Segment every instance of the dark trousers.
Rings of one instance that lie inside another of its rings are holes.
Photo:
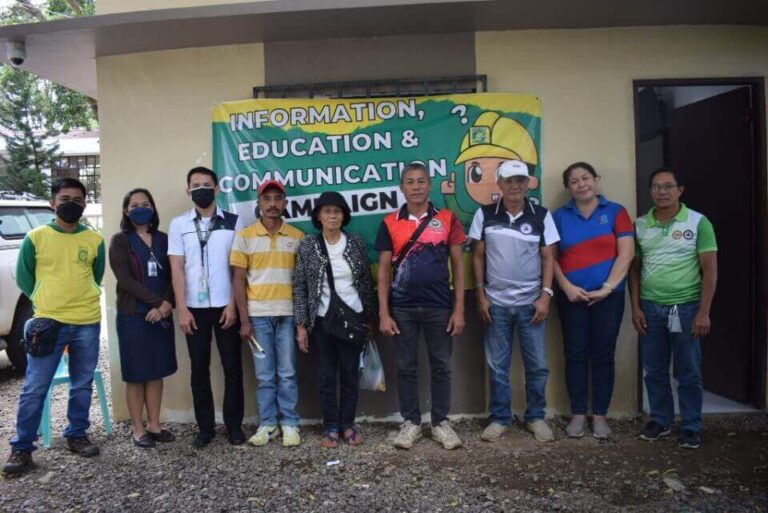
[[[416,425],[421,425],[421,413],[419,405],[418,378],[418,342],[422,329],[425,337],[431,372],[431,397],[432,401],[431,420],[433,425],[437,425],[447,418],[451,401],[451,370],[450,363],[452,351],[452,337],[446,330],[451,313],[450,309],[417,307],[407,308],[393,307],[392,315],[401,333],[394,337],[397,359],[398,392],[401,416]]]
[[[214,403],[210,381],[210,364],[212,335],[214,331],[225,378],[225,386],[223,416],[226,427],[231,430],[241,426],[244,413],[244,403],[241,342],[239,338],[237,325],[225,330],[221,328],[220,319],[224,308],[189,308],[198,327],[192,335],[186,337],[191,361],[191,382],[196,422],[201,433],[214,435],[215,415]]]
[[[317,318],[312,333],[312,350],[315,355],[317,368],[318,388],[323,415],[324,433],[342,431],[354,427],[359,387],[359,368],[361,348],[337,338],[324,331],[323,326],[324,318]],[[337,385],[337,373],[339,378],[339,388],[340,394],[338,402],[336,397]]]
[[[610,404],[614,385],[615,371],[614,359],[616,342],[624,311],[625,299],[625,291],[618,291],[612,293],[603,300],[591,306],[584,302],[571,303],[564,295],[560,295],[559,310],[562,327],[566,366],[566,380],[571,406],[571,412],[575,415],[585,415],[588,409],[588,386],[591,368],[592,402],[592,414],[597,415],[606,415]]]

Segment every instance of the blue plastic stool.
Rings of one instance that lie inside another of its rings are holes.
[[[68,366],[68,354],[65,352],[62,356],[56,371],[50,388],[46,396],[39,432],[42,436],[43,440],[43,446],[49,449],[51,442],[51,398],[53,389],[56,385],[63,384],[70,385],[70,380]],[[111,422],[106,397],[102,376],[100,371],[97,368],[94,373],[94,381],[99,399],[102,414],[104,421],[106,434],[110,434],[112,430]]]

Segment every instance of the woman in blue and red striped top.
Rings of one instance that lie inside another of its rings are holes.
[[[588,404],[588,380],[591,368],[592,402],[592,433],[595,438],[607,438],[611,432],[606,419],[614,384],[614,357],[616,342],[624,311],[626,274],[634,256],[634,232],[632,222],[624,206],[608,201],[598,193],[598,175],[592,166],[584,162],[577,162],[567,167],[563,174],[563,183],[573,199],[556,211],[553,216],[561,239],[558,245],[558,257],[555,267],[555,276],[562,292],[559,296],[559,306],[566,362],[566,379],[572,411],[572,418],[566,430],[568,437],[582,437],[585,433]]]

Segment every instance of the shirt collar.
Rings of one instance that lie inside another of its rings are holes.
[[[192,208],[188,213],[188,219],[191,221],[195,219],[196,218],[200,218],[195,208]],[[224,214],[222,209],[217,205],[214,217],[218,217],[222,219],[223,221],[224,217]]]
[[[681,202],[679,212],[671,219],[679,222],[685,222],[688,218],[689,210],[685,204]],[[647,226],[652,227],[656,226],[660,224],[655,217],[655,213],[656,207],[652,207],[649,211],[647,218]]]
[[[407,207],[407,203],[400,208],[398,215],[398,220],[408,220],[411,218],[411,214],[409,212]],[[438,211],[430,201],[428,207],[424,217],[428,215],[434,216]]]
[[[515,220],[520,217],[525,211],[525,208],[528,207],[533,215],[535,212],[533,203],[526,197],[524,200],[524,204],[523,208],[517,216],[513,216]],[[496,204],[496,209],[495,213],[498,214],[503,211],[511,215],[512,215],[507,209],[503,202],[503,199],[499,199]]]
[[[79,233],[88,229],[84,224],[80,223],[78,225],[73,232],[67,232],[63,229],[54,221],[47,224],[56,231],[62,233],[74,234]]]
[[[608,205],[608,200],[601,194],[597,194],[598,202],[598,207],[604,207]],[[579,209],[576,205],[575,199],[571,198],[566,205],[566,208],[575,211]]]
[[[255,230],[257,236],[273,236],[266,228],[263,224],[261,219],[257,219],[256,223],[254,224]],[[283,220],[281,225],[275,234],[285,235],[284,236],[288,235],[286,228],[287,223]]]

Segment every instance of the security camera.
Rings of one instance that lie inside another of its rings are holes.
[[[26,58],[26,52],[25,43],[22,41],[11,41],[7,43],[7,57],[11,64],[15,66],[21,66],[24,62]]]

